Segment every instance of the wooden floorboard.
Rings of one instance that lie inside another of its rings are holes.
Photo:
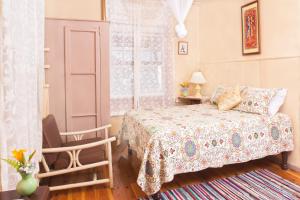
[[[145,195],[136,183],[136,175],[134,170],[131,165],[130,160],[127,159],[127,151],[125,147],[123,149],[115,151],[113,158],[114,188],[110,189],[108,186],[100,185],[67,190],[59,191],[51,193],[51,200],[126,200],[130,200],[145,196]],[[175,175],[173,182],[163,184],[161,191],[165,191],[171,189],[173,189],[187,185],[196,184],[206,181],[232,176],[263,168],[269,170],[290,181],[300,185],[300,173],[290,170],[285,171],[281,169],[279,165],[270,161],[269,159],[262,159],[260,160],[252,161],[245,163],[229,165],[221,168],[211,168],[198,172]]]

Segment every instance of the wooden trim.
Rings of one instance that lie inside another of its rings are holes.
[[[101,0],[101,19],[102,21],[106,21],[106,0]]]
[[[72,115],[72,118],[76,118],[85,117],[92,117],[90,116],[95,117],[98,115],[95,113],[93,114],[80,114]]]
[[[95,105],[96,117],[95,115],[96,125],[98,127],[102,125],[100,124],[105,124],[103,121],[102,117],[101,102],[102,101],[101,97],[101,80],[102,82],[101,75],[101,70],[104,66],[101,65],[101,48],[100,48],[101,42],[101,38],[100,36],[101,32],[100,28],[97,28],[96,31],[95,40],[96,44],[100,44],[95,46],[95,53],[99,55],[94,58],[96,58],[95,65],[95,92]],[[97,133],[96,134],[97,136]]]
[[[79,21],[84,22],[95,22],[108,23],[109,25],[109,21],[98,20],[86,19],[73,19],[61,18],[57,18],[47,17],[44,19],[49,20],[60,20],[72,22],[72,21],[77,22],[75,21],[79,22],[77,21],[81,22]]]
[[[71,73],[71,75],[91,75],[95,76],[97,73]]]
[[[109,79],[110,75],[109,58],[110,57],[109,52],[110,47],[109,42],[110,35],[109,34],[109,24],[104,24],[100,27],[100,36],[101,34],[100,41],[101,46],[100,53],[100,62],[101,66],[100,71],[100,100],[101,120],[102,124],[109,124],[110,122],[110,83]]]
[[[300,57],[300,56],[289,56],[273,57],[269,57],[261,58],[260,56],[254,57],[245,57],[248,59],[239,59],[225,60],[211,61],[201,63],[201,65],[219,64],[230,63],[240,63],[249,62],[266,61],[280,60],[293,59],[299,59]],[[199,70],[201,70],[200,68]]]

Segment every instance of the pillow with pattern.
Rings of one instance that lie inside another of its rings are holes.
[[[260,114],[268,114],[269,106],[272,99],[275,95],[276,93],[276,89],[269,89],[259,88],[247,87],[247,89],[241,94],[242,98],[242,102],[236,107],[233,109],[245,112]]]
[[[218,85],[214,91],[210,99],[210,102],[213,104],[217,104],[217,102],[220,96],[222,96],[228,89],[232,88],[232,87],[220,85]],[[248,87],[244,86],[240,86],[239,89],[240,87],[240,91],[241,93],[245,91],[244,90]]]
[[[233,108],[239,104],[242,100],[240,94],[240,87],[238,86],[234,87],[236,88],[231,88],[226,90],[218,99],[217,101],[218,109],[223,111],[227,111]]]
[[[225,92],[226,89],[227,88],[221,85],[218,85],[216,89],[214,91],[210,99],[210,102],[213,104],[217,104],[217,101],[221,95]]]

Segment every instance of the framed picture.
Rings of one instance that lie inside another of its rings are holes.
[[[259,19],[259,8],[258,1],[254,1],[241,7],[242,23],[242,51],[243,55],[254,54],[259,54],[260,52],[260,40]]]
[[[178,43],[178,55],[188,55],[188,42],[180,41]]]

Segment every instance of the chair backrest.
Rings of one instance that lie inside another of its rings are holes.
[[[62,145],[62,141],[58,127],[55,119],[53,115],[49,115],[45,118],[44,118],[42,123],[43,125],[43,148],[54,148],[61,147]],[[46,160],[48,165],[50,166],[51,165],[55,162],[57,158],[57,154],[50,153],[52,154],[46,154],[45,157]]]

